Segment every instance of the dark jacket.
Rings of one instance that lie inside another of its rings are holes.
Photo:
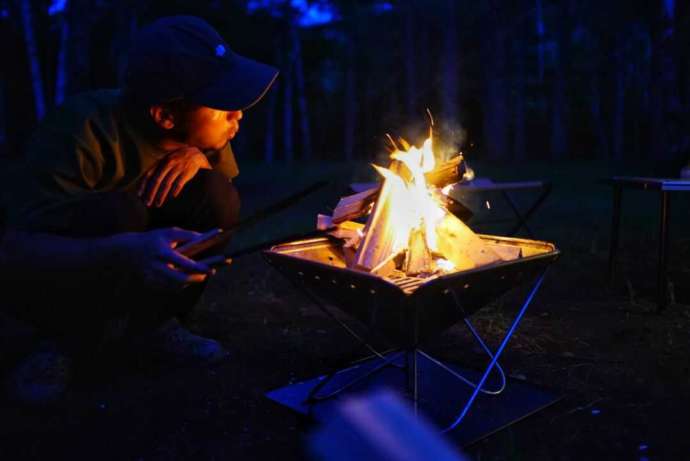
[[[49,114],[41,123],[30,141],[24,159],[5,172],[3,182],[3,202],[6,208],[8,225],[20,229],[58,232],[62,230],[61,208],[83,198],[90,194],[121,190],[134,190],[143,174],[164,157],[165,153],[151,143],[135,128],[126,115],[121,92],[117,90],[98,90],[74,96]],[[238,168],[230,146],[226,145],[221,151],[206,152],[214,169],[231,179],[238,175]]]

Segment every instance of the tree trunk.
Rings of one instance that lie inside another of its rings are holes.
[[[419,71],[416,60],[415,45],[418,39],[417,35],[419,31],[418,22],[414,6],[414,0],[408,0],[405,12],[404,52],[403,57],[405,69],[405,82],[406,93],[404,97],[404,102],[408,117],[413,117],[415,110],[414,100],[417,94],[417,83],[416,78]]]
[[[296,84],[299,115],[301,143],[302,147],[302,160],[310,160],[312,155],[311,146],[311,138],[308,106],[305,88],[302,51],[298,28],[293,23],[290,29],[291,41],[294,52],[293,60],[295,84]]]
[[[520,40],[516,40],[513,44],[513,55],[515,82],[513,96],[513,159],[521,161],[526,159],[526,140],[525,133],[526,129],[525,106],[525,94],[526,80],[523,48]]]
[[[9,151],[8,146],[7,130],[6,105],[6,98],[5,100],[6,88],[5,79],[0,78],[0,157],[4,157],[8,155]]]
[[[264,161],[269,164],[273,163],[275,159],[275,126],[276,108],[278,100],[279,80],[276,80],[271,89],[269,89],[268,97],[268,101],[266,113],[266,127],[264,148],[265,146],[264,155]]]
[[[125,75],[128,52],[138,28],[138,22],[136,4],[131,1],[127,1],[118,3],[116,11],[116,27],[111,47],[111,53],[112,59],[115,63],[118,85],[122,85],[124,81]]]
[[[456,0],[448,0],[446,3],[447,7],[445,21],[444,47],[444,58],[442,61],[442,99],[443,115],[447,122],[454,123],[459,120],[458,111],[458,89],[459,85],[458,81],[459,65],[458,35],[456,26],[457,22],[456,13]]]
[[[66,89],[66,94],[73,94],[84,90],[90,88],[92,71],[91,70],[90,59],[91,35],[93,16],[93,6],[91,2],[87,0],[70,0],[70,8],[64,12],[70,25],[69,44],[67,55],[67,63],[66,67],[67,75],[66,82],[68,86]]]
[[[30,0],[21,0],[19,6],[28,58],[30,66],[30,73],[34,98],[35,115],[37,120],[42,119],[46,111],[42,73],[41,72],[40,59],[36,37],[34,31],[32,16],[32,9]]]
[[[283,76],[283,150],[285,162],[291,163],[294,159],[293,128],[293,72],[294,50],[291,44],[288,49]]]
[[[349,162],[354,158],[355,137],[357,117],[357,99],[356,76],[356,56],[355,51],[354,38],[350,37],[347,40],[346,60],[347,66],[345,78],[344,125],[344,152],[345,160]]]
[[[54,102],[56,106],[62,103],[65,97],[68,81],[67,67],[69,43],[70,27],[67,12],[69,6],[66,1],[65,9],[60,15],[59,21],[60,29],[60,41],[57,62],[55,82],[55,87]]]
[[[651,148],[654,159],[669,159],[672,154],[673,139],[669,139],[670,131],[666,114],[677,111],[680,105],[678,98],[676,68],[673,56],[673,42],[675,38],[674,26],[675,18],[675,0],[662,0],[661,27],[661,36],[658,45],[655,49],[653,59],[653,76],[651,80],[652,87],[651,91],[652,95],[652,131]]]
[[[544,18],[543,15],[542,0],[536,0],[535,11],[535,28],[537,40],[537,78],[539,83],[543,82],[544,74],[544,52],[545,30]]]
[[[505,158],[508,147],[508,125],[507,96],[505,76],[505,50],[504,37],[500,26],[498,5],[493,1],[489,3],[485,28],[486,37],[482,51],[484,64],[485,86],[484,132],[488,157],[497,160]]]
[[[264,159],[265,163],[272,164],[275,160],[276,120],[276,111],[278,104],[279,91],[282,79],[276,79],[268,93],[268,102],[266,112],[266,126],[264,148]],[[274,63],[279,63],[281,59],[282,49],[280,39],[274,39]]]
[[[619,161],[624,160],[624,141],[625,101],[625,71],[624,50],[624,36],[620,35],[617,37],[615,61],[615,94],[613,120],[612,149],[612,156],[614,160]]]
[[[562,7],[564,10],[560,12],[560,17],[555,52],[554,74],[552,86],[551,111],[551,133],[550,145],[551,155],[554,160],[561,160],[566,158],[568,153],[568,134],[566,124],[567,107],[566,90],[566,67],[569,62],[569,41],[568,24],[566,20],[568,13],[568,2]]]

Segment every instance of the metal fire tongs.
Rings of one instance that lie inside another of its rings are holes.
[[[192,258],[212,248],[217,248],[228,243],[233,235],[237,232],[248,228],[262,221],[295,204],[307,196],[327,185],[329,181],[319,181],[300,191],[288,197],[265,208],[225,229],[217,229],[204,234],[199,238],[181,246],[176,250],[186,256]],[[274,240],[264,242],[231,252],[221,254],[205,260],[206,261],[216,260],[220,261],[234,258],[256,252],[280,243],[298,238],[306,238],[323,234],[323,231],[313,231],[308,233],[287,236]]]

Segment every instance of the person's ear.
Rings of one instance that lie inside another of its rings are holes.
[[[173,115],[168,109],[161,105],[154,105],[149,108],[149,113],[151,117],[155,124],[164,129],[169,130],[175,127],[175,120]]]

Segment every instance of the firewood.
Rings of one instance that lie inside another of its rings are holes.
[[[394,250],[395,238],[395,221],[391,219],[396,208],[396,203],[392,200],[394,188],[401,187],[400,180],[390,179],[384,179],[381,190],[363,231],[364,235],[356,255],[356,267],[361,270],[370,271],[392,255]]]
[[[394,253],[384,260],[371,270],[371,273],[382,277],[386,277],[393,273],[396,269],[396,258],[397,254]]]
[[[462,153],[453,158],[436,166],[431,172],[425,174],[425,177],[428,184],[431,184],[439,188],[442,188],[448,185],[457,183],[462,180],[466,167]]]
[[[490,242],[488,245],[503,261],[511,261],[520,258],[522,255],[522,251],[521,247],[514,245],[510,245]]]
[[[322,214],[317,214],[317,230],[326,230],[334,227],[333,218],[330,216]]]
[[[351,221],[346,221],[339,224],[334,229],[329,232],[329,235],[339,239],[344,240],[343,248],[350,248],[357,249],[362,238],[363,234],[362,230],[364,226],[363,224]]]
[[[368,207],[375,201],[380,189],[378,185],[362,192],[347,196],[341,198],[334,211],[333,216],[333,222],[337,224],[338,223],[356,218],[364,215],[368,211]]]
[[[344,221],[351,220],[364,215],[368,212],[371,204],[376,200],[381,189],[380,184],[372,183],[371,187],[363,191],[350,195],[341,198],[334,211],[333,216],[333,223],[337,224]],[[425,175],[428,184],[441,188],[447,185],[456,183],[461,180],[464,169],[462,156],[459,155],[454,158],[441,164],[433,171]],[[408,168],[401,161],[393,160],[388,168],[406,181],[411,181],[411,175]],[[469,216],[472,212],[461,205],[461,216]]]
[[[431,252],[427,244],[425,229],[423,225],[418,228],[413,230],[410,235],[405,261],[403,267],[403,271],[409,275],[416,275],[424,273],[432,273],[434,270],[434,263]]]
[[[459,219],[450,213],[447,213],[437,227],[438,250],[442,255],[456,266],[456,270],[465,270],[493,263],[502,259],[477,235]]]

